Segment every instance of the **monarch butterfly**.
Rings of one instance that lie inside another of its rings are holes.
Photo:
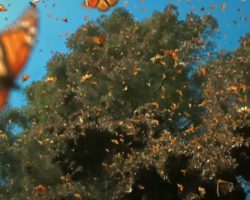
[[[40,185],[35,186],[33,189],[39,191],[48,192],[48,188],[45,186],[40,184]]]
[[[7,9],[4,5],[0,4],[0,12],[4,12],[8,10]]]
[[[36,7],[39,2],[39,0],[34,0],[30,2],[29,2],[32,6]]]
[[[104,12],[108,10],[111,7],[115,6],[118,2],[120,0],[85,0],[85,2],[83,4],[84,7],[98,8],[99,10]]]
[[[46,78],[45,81],[47,83],[52,83],[56,81],[57,81],[57,77],[50,76]]]
[[[170,56],[173,60],[177,61],[178,59],[178,54],[179,50],[177,49],[173,49],[175,50],[165,50],[164,54],[165,52],[165,55]]]
[[[15,83],[15,79],[23,68],[27,61],[30,54],[36,37],[38,18],[38,14],[34,6],[29,7],[25,13],[11,26],[7,29],[0,33],[0,109],[3,108],[7,100],[10,89],[17,87]]]
[[[67,17],[63,17],[62,20],[63,22],[68,23],[68,18]]]
[[[93,36],[92,39],[93,43],[97,44],[95,45],[103,46],[104,42],[105,44],[106,38],[106,37],[102,35],[98,35],[100,36]]]
[[[27,81],[30,77],[30,76],[26,74],[27,75],[23,75],[22,78],[22,82],[23,82]]]

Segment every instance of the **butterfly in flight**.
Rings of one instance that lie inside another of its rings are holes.
[[[0,4],[0,12],[6,12],[7,10],[7,8],[2,4]]]
[[[38,14],[35,6],[30,6],[25,12],[15,23],[5,30],[0,33],[0,109],[2,109],[6,103],[11,88],[18,88],[14,81],[24,67],[31,53],[32,48],[36,38],[37,33],[38,19]]]
[[[29,2],[31,6],[32,6],[36,7],[39,2],[39,0],[34,0]]]
[[[114,6],[118,3],[119,0],[85,0],[83,4],[83,7],[98,8],[98,10],[105,12],[106,11],[110,8]]]

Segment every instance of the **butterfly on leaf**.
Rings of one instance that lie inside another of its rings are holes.
[[[39,191],[48,192],[48,188],[45,186],[41,184],[36,186],[33,188],[33,189],[37,191]]]
[[[170,56],[173,60],[177,61],[178,59],[178,54],[179,50],[177,49],[173,49],[175,50],[165,50],[164,53],[166,56]]]
[[[92,79],[93,75],[90,73],[86,73],[88,74],[84,74],[81,78],[81,82],[83,83],[87,83],[86,82]]]
[[[104,42],[105,44],[106,38],[104,35],[99,35],[97,36],[93,36],[92,39],[93,43],[94,43],[99,46],[103,46]]]
[[[33,45],[35,41],[37,33],[38,18],[38,14],[35,6],[30,6],[20,18],[11,26],[0,33],[0,109],[3,108],[7,101],[8,95],[11,88],[18,88],[14,81],[24,67],[31,53]]]
[[[119,0],[85,0],[83,4],[83,7],[97,8],[99,10],[103,12],[107,11],[110,8],[114,6],[118,3]]]
[[[160,55],[161,54],[157,54],[153,57],[149,59],[153,62],[152,63],[158,62],[162,64],[163,65],[167,64],[165,62],[164,56]]]
[[[46,83],[53,83],[57,81],[57,77],[52,76],[48,76],[45,80]]]

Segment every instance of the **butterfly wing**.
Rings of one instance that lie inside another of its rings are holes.
[[[0,92],[0,109],[2,109],[5,105],[7,101],[9,91],[6,89],[1,89]]]
[[[82,7],[89,8],[95,8],[100,0],[85,0],[82,5],[84,6]]]
[[[37,29],[37,25],[38,17],[36,9],[32,5],[19,20],[8,29],[4,31],[0,34],[0,46],[1,50],[0,61],[0,69],[0,76],[8,75],[1,73],[1,71],[6,72],[12,77],[16,77],[20,72],[23,68],[28,59],[35,40]]]
[[[93,36],[92,39],[93,42],[98,45],[101,46],[105,43],[106,37],[104,36],[100,35],[98,36]]]
[[[14,82],[17,75],[20,73],[28,59],[30,54],[36,37],[38,18],[38,14],[34,6],[31,6],[17,22],[10,27],[6,30],[0,33],[0,110],[4,106],[7,100],[9,89],[14,86]]]
[[[4,5],[0,4],[0,12],[4,12],[8,10],[7,9]]]
[[[117,4],[119,0],[86,0],[84,3],[84,7],[98,8],[99,10],[103,12],[107,11],[110,7],[112,7],[116,4]]]
[[[97,8],[101,11],[105,12],[106,11],[111,7],[112,7],[117,4],[119,0],[100,0],[98,3]]]
[[[89,0],[88,3],[89,6],[93,8],[95,8],[100,0]]]

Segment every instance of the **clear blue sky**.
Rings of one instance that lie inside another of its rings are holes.
[[[81,25],[85,22],[83,17],[88,16],[91,21],[95,19],[102,14],[97,10],[83,8],[81,5],[83,0],[40,0],[38,7],[40,14],[40,29],[38,37],[38,41],[35,47],[31,57],[25,69],[22,74],[28,74],[32,77],[25,83],[21,83],[20,77],[18,81],[23,88],[33,81],[41,79],[46,75],[46,64],[51,57],[51,51],[66,52],[67,50],[65,43],[66,41],[65,33],[72,33]],[[221,32],[221,37],[218,41],[218,49],[222,49],[233,50],[239,46],[239,38],[249,32],[250,32],[250,0],[168,0],[121,0],[117,6],[124,6],[134,15],[136,19],[141,20],[150,16],[154,10],[162,11],[168,3],[172,3],[178,6],[181,19],[185,18],[186,14],[191,11],[201,15],[209,13],[215,16],[218,20]],[[0,0],[0,3],[7,5],[9,4],[8,11],[0,13],[0,30],[9,25],[19,16],[28,5],[29,0]],[[25,98],[21,91],[13,91],[9,102],[14,106],[21,106],[25,104]],[[226,8],[223,12],[220,6],[222,3],[226,3]],[[68,23],[62,22],[62,17],[68,17]],[[210,5],[215,5],[216,9],[210,9]],[[205,12],[200,11],[201,6],[205,8]],[[105,14],[110,14],[111,10]]]

